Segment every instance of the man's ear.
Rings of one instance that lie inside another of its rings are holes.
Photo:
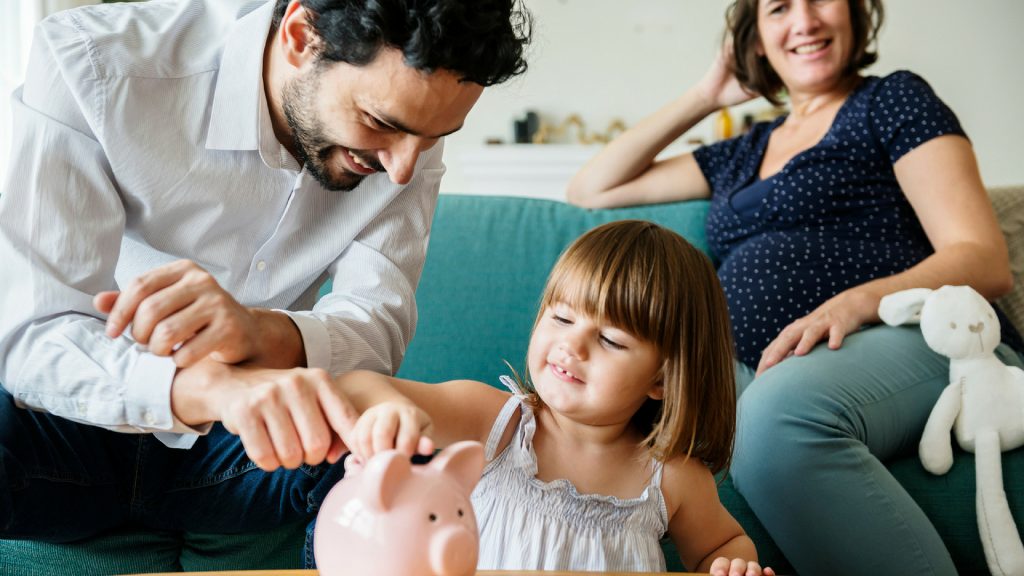
[[[292,0],[288,6],[280,24],[277,34],[277,39],[281,44],[281,51],[287,62],[296,68],[300,68],[315,59],[318,38],[309,20],[307,11],[299,0]]]

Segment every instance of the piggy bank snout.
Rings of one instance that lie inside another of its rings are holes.
[[[429,558],[433,573],[439,576],[470,576],[475,573],[478,557],[479,537],[464,525],[452,525],[444,528],[433,536],[429,548]]]

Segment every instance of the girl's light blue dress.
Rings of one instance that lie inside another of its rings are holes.
[[[532,443],[536,427],[534,413],[521,392],[509,398],[492,427],[485,449],[488,463],[472,496],[472,502],[480,530],[480,553],[478,568],[490,570],[554,570],[656,572],[665,571],[665,559],[659,542],[668,528],[668,515],[661,489],[662,465],[654,460],[651,481],[639,497],[629,499],[593,494],[579,494],[572,483],[566,479],[544,482],[536,478],[537,462]],[[512,440],[504,451],[495,457],[498,444],[516,410],[521,410],[522,415]],[[502,382],[518,393],[518,386],[510,378],[502,377]]]

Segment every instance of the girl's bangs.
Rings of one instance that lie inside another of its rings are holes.
[[[652,263],[650,258],[637,258],[627,259],[615,256],[623,254],[621,250],[610,250],[602,254],[568,253],[549,281],[542,308],[561,302],[601,323],[607,323],[644,340],[654,342],[660,342],[659,320],[666,312],[663,307],[664,298],[659,297],[659,277],[663,276]]]

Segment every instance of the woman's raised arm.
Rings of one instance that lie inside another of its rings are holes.
[[[709,70],[698,84],[612,141],[574,176],[567,188],[568,202],[584,207],[597,208],[656,203],[706,197],[710,194],[709,185],[692,155],[688,153],[657,162],[653,160],[661,151],[713,111],[751,99],[753,95],[743,89],[732,74],[727,59],[733,52],[727,44],[719,53]]]

